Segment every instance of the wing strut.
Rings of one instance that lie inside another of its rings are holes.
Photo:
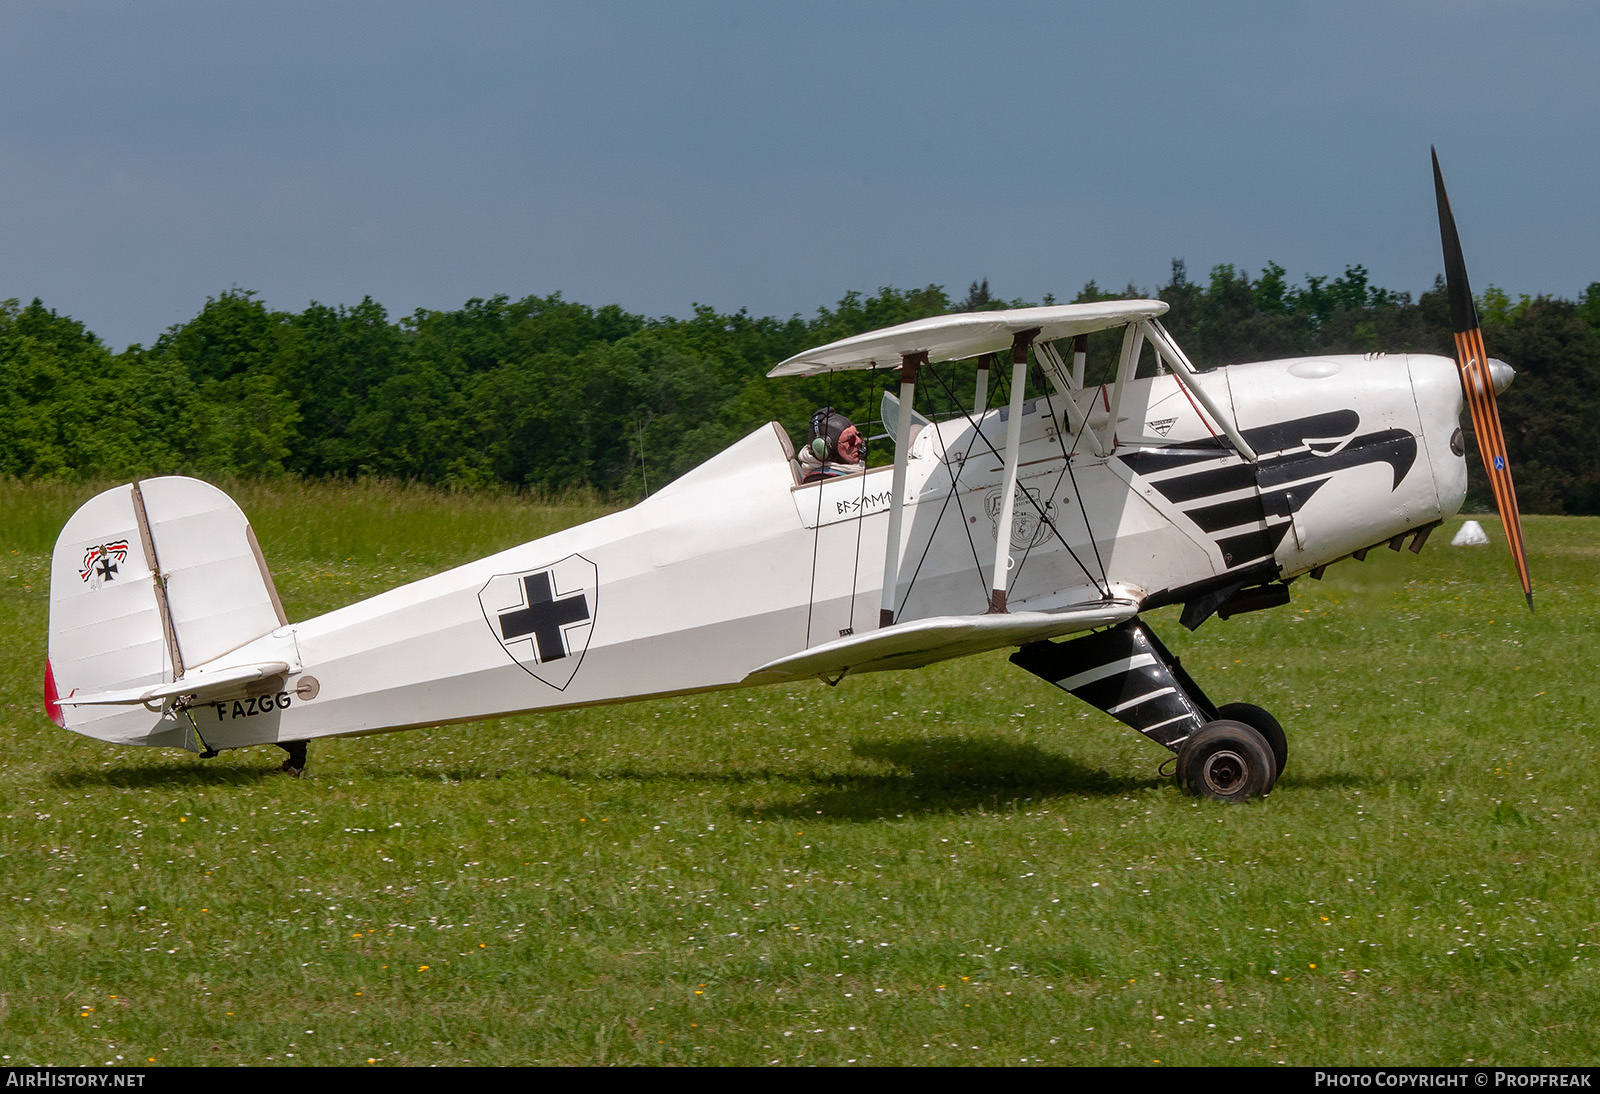
[[[1124,336],[1117,375],[1107,402],[1107,420],[1104,427],[1105,433],[1100,439],[1103,451],[1110,452],[1116,448],[1116,435],[1122,396],[1128,384],[1136,375],[1139,358],[1145,338],[1143,324],[1130,323],[1124,330]]]
[[[1023,400],[1025,392],[1028,349],[1039,328],[1014,333],[1012,349],[1013,364],[1002,490],[1002,507],[997,523],[996,550],[988,612],[992,614],[1006,613],[1011,539],[1009,531],[1012,527],[1021,433]]]
[[[889,525],[887,535],[879,628],[890,627],[894,621],[894,604],[897,582],[903,512],[916,377],[920,368],[928,362],[928,354],[925,350],[903,354],[900,369],[901,379]]]
[[[1079,440],[1087,440],[1095,457],[1107,455],[1097,432],[1086,428],[1087,419],[1084,411],[1078,407],[1075,395],[1082,390],[1086,352],[1074,351],[1074,363],[1070,372],[1054,345],[1047,341],[1041,341],[1034,347],[1064,396],[1063,409],[1067,424],[1074,435],[1072,451],[1076,451]],[[1087,336],[1081,336],[1083,341],[1087,342]],[[1050,410],[1054,416],[1053,402]]]
[[[1197,400],[1240,454],[1248,463],[1259,462],[1259,456],[1245,440],[1230,417],[1224,414],[1200,384],[1195,382],[1198,372],[1178,345],[1157,320],[1140,321],[1140,327],[1156,348],[1158,353],[1174,370],[1174,380]]]

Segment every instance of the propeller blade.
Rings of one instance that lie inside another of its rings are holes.
[[[1432,150],[1433,168],[1448,295],[1463,390],[1469,407],[1478,446],[1529,608],[1533,609],[1533,595],[1518,507],[1480,325],[1469,286],[1459,238],[1442,177],[1436,150]]]

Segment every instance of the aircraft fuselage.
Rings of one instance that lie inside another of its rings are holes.
[[[207,669],[281,661],[286,674],[180,710],[106,706],[68,708],[67,728],[118,743],[215,748],[371,732],[735,686],[766,662],[878,626],[892,481],[889,467],[799,486],[787,439],[771,424],[632,508],[534,541],[312,619],[283,626],[208,663]],[[1104,388],[1052,392],[1024,403],[1012,525],[999,529],[1006,411],[990,410],[977,423],[963,416],[924,428],[910,444],[894,620],[984,612],[998,536],[1009,537],[1010,609],[1047,612],[1113,595],[1147,607],[1290,578],[1455,514],[1467,487],[1459,430],[1462,396],[1456,365],[1441,356],[1319,357],[1223,367],[1193,377],[1257,453],[1253,463],[1238,454],[1171,374],[1129,380],[1121,393],[1109,453],[1096,456],[1070,426],[1069,398],[1086,429],[1106,431],[1111,404]],[[101,688],[172,679],[172,664],[158,659]],[[72,564],[74,548],[57,552],[56,569]],[[83,582],[62,571],[52,582]],[[76,683],[58,678],[62,696]]]

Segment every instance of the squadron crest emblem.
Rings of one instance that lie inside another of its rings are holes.
[[[1045,499],[1039,489],[1019,485],[1016,491],[1010,540],[1013,550],[1024,550],[1038,546],[1049,536],[1049,526],[1040,516],[1041,507],[1046,516],[1054,520],[1055,503]],[[997,488],[988,492],[985,498],[985,510],[989,518],[995,525],[994,534],[998,536],[998,523],[1003,504],[1003,489]]]

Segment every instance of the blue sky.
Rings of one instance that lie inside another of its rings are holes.
[[[121,348],[193,316],[207,298],[237,285],[286,310],[376,298],[394,314],[457,306],[471,296],[548,294],[655,315],[687,315],[694,303],[761,314],[807,314],[849,290],[942,283],[957,297],[978,277],[1004,297],[1072,296],[1085,281],[1156,288],[1179,256],[1196,277],[1220,262],[1255,270],[1276,260],[1296,279],[1364,262],[1377,284],[1418,293],[1442,269],[1427,157],[1438,145],[1475,286],[1574,297],[1600,276],[1599,5],[1573,3],[1107,4],[805,3],[170,3],[141,1],[0,6],[0,299],[39,297]]]

